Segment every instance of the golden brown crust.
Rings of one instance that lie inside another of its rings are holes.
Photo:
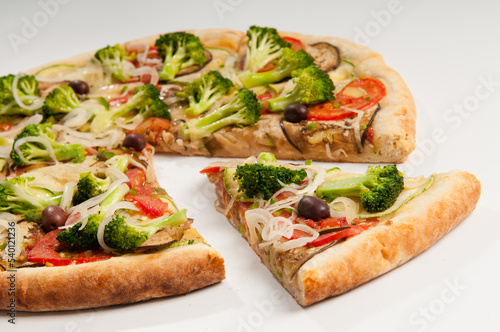
[[[278,276],[275,267],[270,265],[268,255],[256,244],[251,246],[269,269],[301,305],[307,306],[326,298],[341,294],[391,270],[413,258],[431,246],[471,213],[478,202],[481,190],[479,181],[471,174],[464,171],[455,171],[436,175],[433,185],[427,190],[396,211],[388,222],[384,221],[373,227],[315,256],[304,264],[291,280]],[[226,203],[220,179],[215,175],[209,175],[210,182],[216,183],[219,202]],[[237,218],[240,214],[232,209],[228,215],[229,218]],[[238,225],[238,220],[231,220],[232,225]]]
[[[8,291],[10,282],[6,277],[13,272],[0,272],[0,304],[2,308],[6,308],[11,298],[15,298],[16,310],[27,311],[48,311],[81,309],[137,302],[154,298],[183,294],[218,282],[225,278],[224,264],[222,259],[218,253],[207,245],[199,243],[191,245],[166,249],[150,254],[130,254],[98,262],[58,267],[23,268],[14,272],[15,278],[15,297],[9,296]]]
[[[326,140],[311,145],[300,131],[297,125],[287,124],[296,129],[296,145],[300,146],[301,152],[297,151],[288,141],[280,127],[281,114],[273,114],[265,116],[254,126],[241,128],[225,128],[215,133],[207,144],[207,149],[201,149],[177,138],[175,132],[164,132],[161,140],[157,142],[157,151],[187,155],[199,155],[223,157],[245,157],[267,151],[274,153],[278,159],[309,159],[321,161],[360,162],[404,162],[415,147],[415,134],[416,112],[413,98],[408,88],[397,72],[386,65],[381,55],[365,47],[344,39],[334,37],[305,35],[289,32],[279,32],[283,36],[287,36],[299,39],[308,47],[316,42],[327,42],[338,47],[342,58],[356,64],[353,74],[360,78],[377,78],[385,84],[387,94],[380,102],[380,109],[372,125],[374,136],[372,145],[365,144],[359,153],[357,144]],[[227,29],[208,29],[206,30],[187,30],[199,37],[203,44],[209,47],[223,48],[238,54],[244,53],[246,37],[244,32]],[[191,81],[210,70],[216,70],[225,64],[225,52],[219,52],[215,59],[200,71],[193,74],[183,76],[183,80]],[[64,60],[58,61],[32,70],[28,73],[34,73],[44,67],[55,64],[69,64],[82,65],[95,55],[93,51]],[[125,43],[146,43],[153,45],[159,35],[153,35]]]

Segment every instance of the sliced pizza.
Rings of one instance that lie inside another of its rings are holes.
[[[111,147],[122,141],[124,133],[139,132],[160,152],[221,157],[247,157],[265,151],[274,153],[278,158],[291,159],[362,162],[403,162],[415,146],[415,107],[411,93],[399,75],[385,64],[381,56],[367,48],[340,38],[304,35],[278,31],[272,28],[251,26],[246,33],[226,29],[177,32],[147,37],[126,43],[107,46],[102,49],[59,61],[28,71],[28,75],[7,75],[0,80],[0,128],[4,131],[1,151],[9,149],[13,135],[6,132],[10,129],[14,132],[26,123],[48,122],[61,126],[57,137],[70,141],[94,141],[90,144]],[[169,109],[157,102],[159,98]]]
[[[243,161],[215,162],[202,171],[216,187],[218,209],[242,235],[273,274],[301,305],[306,306],[329,297],[343,293],[399,266],[427,249],[465,218],[474,210],[480,195],[480,183],[473,175],[464,171],[455,171],[423,177],[412,178],[404,176],[395,165],[379,166],[370,166],[364,175],[342,171],[338,168],[326,169],[308,162],[302,165],[277,162],[273,155],[267,153]]]
[[[132,134],[126,137],[122,149],[85,149],[77,143],[54,147],[46,136],[40,140],[30,135],[14,152],[20,152],[13,159],[26,165],[17,165],[14,172],[0,183],[0,305],[5,308],[14,301],[17,311],[48,311],[81,309],[136,302],[160,297],[183,294],[219,282],[225,277],[223,260],[217,251],[211,248],[194,228],[184,209],[178,209],[171,197],[158,185],[153,166],[153,148],[140,136]],[[50,132],[46,124],[33,124],[27,127],[30,133]],[[74,162],[54,162],[48,155],[61,156]],[[12,282],[16,287],[9,287]],[[45,156],[49,161],[42,160]]]

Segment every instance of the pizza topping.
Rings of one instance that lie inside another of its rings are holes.
[[[319,42],[308,46],[308,50],[315,59],[315,63],[318,67],[320,69],[326,72],[332,71],[336,69],[340,65],[341,61],[340,53],[339,49],[335,46],[326,42]]]
[[[291,104],[286,107],[284,111],[284,119],[289,122],[293,123],[297,123],[307,119],[308,117],[308,109],[305,105],[301,104]]]
[[[210,71],[191,83],[187,84],[182,90],[177,92],[177,97],[182,100],[186,100],[190,106],[183,111],[187,116],[194,117],[206,112],[221,98],[235,91],[234,83],[230,80],[224,77],[217,71]]]
[[[14,77],[12,81],[11,92],[12,96],[19,107],[19,114],[28,115],[32,115],[43,106],[43,98],[40,98],[39,95],[38,83],[34,77],[35,76],[28,76],[21,74],[19,74]],[[7,114],[16,114],[12,112],[12,107]],[[0,88],[3,90],[9,89],[5,86]],[[7,94],[4,94],[4,101]],[[3,85],[7,83],[2,82]]]
[[[290,44],[283,40],[278,34],[276,29],[272,28],[252,26],[247,31],[248,40],[247,45],[247,51],[245,56],[243,69],[255,73],[272,61],[280,57],[285,48],[289,48]]]
[[[123,142],[123,146],[127,148],[129,148],[139,152],[143,150],[146,146],[147,142],[144,136],[138,133],[129,133],[125,138]]]
[[[297,205],[297,211],[299,216],[316,221],[318,221],[330,217],[330,207],[322,200],[314,196],[305,196],[300,199]]]
[[[386,210],[394,204],[397,198],[403,189],[403,185],[404,179],[402,173],[397,169],[395,165],[389,165],[384,167],[376,166],[369,167],[365,175],[344,179],[328,181],[321,184],[316,191],[317,196],[330,201],[340,196],[345,196],[360,197],[362,206],[370,213],[379,212]]]
[[[110,81],[116,80],[116,81],[125,83],[129,81],[130,77],[129,70],[134,67],[130,61],[135,58],[135,53],[129,54],[123,47],[118,44],[112,46],[108,46],[97,51],[94,56],[102,65],[105,73],[110,77]]]
[[[68,83],[68,87],[69,86],[73,89],[76,94],[80,95],[84,95],[88,94],[90,90],[89,86],[85,81],[79,80],[73,80]]]
[[[50,205],[45,207],[42,213],[41,221],[45,230],[51,231],[60,227],[64,225],[67,219],[67,215],[65,211],[60,207],[56,205]]]
[[[162,57],[163,65],[160,74],[160,80],[170,81],[178,74],[180,70],[193,66],[197,66],[200,67],[207,62],[207,58],[205,54],[203,46],[197,36],[183,32],[177,32],[173,33],[167,34],[161,36],[156,40],[155,45],[158,49],[158,55]]]
[[[279,58],[273,61],[273,66],[268,70],[261,70],[257,72],[245,71],[238,76],[243,85],[248,88],[279,82],[287,78],[291,77],[293,71],[299,69],[305,68],[312,65],[314,60],[313,57],[303,50],[295,51],[289,48],[284,48]],[[275,61],[277,65],[274,65]]]
[[[314,104],[332,100],[334,97],[333,92],[334,86],[329,76],[315,66],[310,66],[306,68],[297,70],[292,73],[293,81],[295,85],[294,89],[287,94],[268,100],[268,110],[272,112],[282,111],[289,105],[294,103],[307,104]]]
[[[338,93],[335,100],[342,106],[356,109],[361,111],[369,109],[378,103],[386,94],[385,85],[380,80],[371,78],[367,78],[363,79],[358,79],[351,82]]]

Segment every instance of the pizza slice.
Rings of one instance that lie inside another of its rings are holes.
[[[411,93],[399,75],[385,64],[381,56],[367,48],[343,39],[284,32],[271,28],[252,26],[245,32],[224,29],[177,32],[147,37],[122,44],[113,45],[27,71],[29,75],[7,75],[0,79],[0,130],[7,131],[22,127],[25,122],[49,122],[60,128],[59,137],[72,142],[92,141],[109,148],[117,145],[128,132],[141,133],[159,152],[220,157],[247,157],[265,151],[284,159],[362,162],[403,162],[415,146],[415,107]],[[8,140],[1,144],[8,147],[9,133],[1,133]]]
[[[480,196],[480,183],[473,175],[464,171],[455,171],[423,177],[411,178],[403,175],[394,165],[380,166],[370,166],[364,174],[349,173],[336,168],[326,169],[308,162],[302,165],[277,162],[273,155],[265,153],[240,162],[234,161],[213,163],[202,171],[216,187],[218,209],[242,235],[273,274],[300,304],[306,306],[329,297],[343,293],[391,270],[413,258],[431,246],[473,211]]]
[[[17,311],[48,311],[80,309],[130,303],[161,297],[182,294],[219,282],[225,277],[223,258],[209,246],[192,225],[192,220],[187,217],[185,209],[179,209],[169,195],[158,185],[153,166],[153,148],[140,136],[133,134],[126,137],[121,149],[91,148],[85,149],[77,143],[68,145],[70,151],[84,152],[83,159],[70,158],[75,162],[58,162],[27,158],[52,144],[45,144],[31,136],[18,147],[20,154],[28,165],[16,166],[8,177],[0,181],[0,304],[4,308],[14,302]],[[32,124],[31,127],[48,129],[46,124]],[[53,146],[52,155],[60,155]]]

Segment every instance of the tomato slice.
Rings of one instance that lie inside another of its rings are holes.
[[[12,128],[13,124],[12,123],[4,122],[0,122],[0,132],[3,132],[8,131]]]
[[[331,121],[340,120],[354,116],[358,113],[341,108],[337,101],[331,101],[333,102],[328,102],[315,105],[309,108],[308,117],[307,115],[307,120],[312,121]]]
[[[363,79],[358,79],[351,82],[338,93],[335,100],[342,106],[352,108],[359,110],[365,110],[377,104],[386,94],[385,85],[380,80],[371,78],[367,78]],[[352,91],[362,93],[359,95],[353,96]]]
[[[363,111],[377,104],[386,94],[385,86],[381,81],[371,78],[365,79],[358,79],[351,82],[338,93],[334,101],[318,104],[315,105],[309,108],[308,119],[310,121],[330,121],[341,120],[355,116],[357,113],[349,109],[353,109]]]
[[[220,171],[220,167],[207,167],[200,171],[201,174],[207,174],[216,173]]]
[[[62,257],[61,254],[54,249],[59,243],[57,240],[57,235],[63,230],[57,229],[48,233],[38,241],[38,242],[28,254],[28,260],[32,262],[45,264],[49,263],[55,266],[61,266],[73,264],[79,264],[108,259],[116,255],[110,253],[105,253],[102,249],[73,254],[68,257]]]
[[[127,195],[125,199],[132,202],[139,208],[141,212],[152,218],[157,218],[167,213],[172,213],[169,208],[169,204],[160,199],[161,198],[145,195]]]
[[[261,114],[270,114],[269,110],[267,108],[267,101],[272,98],[275,97],[275,93],[272,92],[268,90],[258,96],[257,95],[257,99],[263,101],[264,103],[264,107],[261,111]]]
[[[282,37],[283,40],[291,44],[291,49],[294,51],[304,50],[305,48],[303,43],[299,40],[291,37],[285,37]]]
[[[149,195],[154,192],[153,191],[152,187],[146,183],[146,175],[144,170],[140,168],[134,168],[129,170],[126,174],[130,181],[130,188],[136,191],[136,194],[141,195]]]

